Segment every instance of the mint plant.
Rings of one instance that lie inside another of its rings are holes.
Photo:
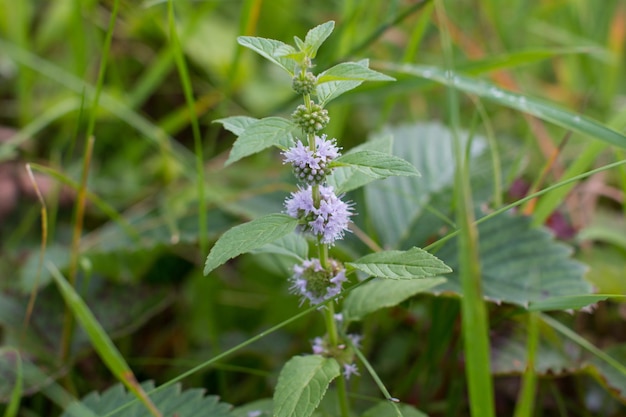
[[[355,284],[357,270],[384,285],[384,280],[412,280],[437,276],[452,270],[432,255],[418,248],[401,251],[380,251],[345,264],[332,257],[332,249],[350,230],[351,219],[356,214],[355,205],[345,198],[345,193],[375,180],[395,176],[419,176],[417,170],[405,160],[382,152],[363,149],[342,154],[339,141],[321,133],[332,120],[325,106],[335,98],[367,81],[394,81],[390,77],[369,68],[367,61],[341,63],[317,74],[312,72],[317,51],[333,30],[335,22],[329,21],[310,30],[304,40],[295,36],[295,47],[276,40],[253,37],[238,37],[238,43],[256,52],[289,73],[294,91],[302,97],[303,103],[297,106],[290,119],[272,116],[258,120],[240,115],[219,120],[224,127],[238,136],[227,162],[231,164],[244,157],[271,147],[280,148],[284,164],[290,164],[298,184],[297,189],[285,199],[283,213],[271,214],[233,228],[222,235],[208,255],[204,271],[205,275],[230,259],[244,253],[259,249],[268,244],[280,245],[280,239],[292,233],[302,234],[310,241],[314,255],[301,259],[293,265],[291,277],[287,278],[289,290],[301,299],[301,305],[309,303],[323,315],[327,334],[316,337],[312,343],[312,355],[294,357],[286,363],[280,374],[274,397],[274,416],[309,416],[315,411],[332,381],[336,381],[336,390],[341,417],[351,416],[346,381],[362,373],[355,357],[365,360],[359,349],[363,335],[348,333],[350,322],[363,313],[352,303],[349,315],[344,315],[339,306],[340,300],[348,290],[344,287],[352,277]],[[391,290],[385,299],[376,301],[380,308],[394,305],[405,299]],[[394,400],[382,386],[388,399]]]

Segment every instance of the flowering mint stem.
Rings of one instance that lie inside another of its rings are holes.
[[[333,351],[337,350],[339,342],[339,338],[335,318],[334,301],[330,301],[325,307],[324,312],[329,342]],[[349,406],[347,396],[347,391],[345,378],[342,372],[337,379],[337,393],[342,417],[349,417],[350,415]],[[325,247],[327,245],[321,245]]]

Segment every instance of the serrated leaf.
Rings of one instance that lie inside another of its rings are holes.
[[[224,128],[230,131],[238,136],[242,134],[248,126],[259,120],[255,118],[246,116],[233,116],[231,117],[223,118],[214,120],[213,122],[222,124]]]
[[[394,78],[368,68],[368,67],[355,62],[345,62],[336,65],[318,75],[318,84],[321,84],[333,81],[395,81]]]
[[[311,58],[315,58],[316,55],[319,48],[330,35],[334,29],[335,21],[328,21],[309,30],[305,38],[304,43],[304,48],[307,54]]]
[[[405,280],[433,277],[438,275],[452,272],[452,270],[440,260],[436,257],[425,251],[419,248],[415,247],[406,251],[385,251],[369,254],[353,262],[346,263],[346,265],[359,270],[371,276],[388,279]]]
[[[297,219],[281,214],[271,214],[232,228],[221,236],[211,250],[206,261],[204,271],[204,275],[206,275],[226,261],[239,255],[262,247],[294,231],[298,223]]]
[[[305,238],[300,234],[296,233],[292,233],[253,251],[251,253],[272,253],[287,256],[293,258],[298,261],[302,261],[307,258],[308,250],[308,244]]]
[[[602,384],[610,388],[610,392],[620,398],[622,402],[626,402],[626,376],[624,374],[596,356],[592,356],[589,361],[589,365],[593,367],[590,373]],[[626,344],[620,344],[609,347],[605,351],[605,353],[621,363],[626,363]]]
[[[292,132],[298,129],[296,125],[291,121],[287,119],[278,117],[269,117],[255,121],[247,126],[234,143],[228,159],[225,164],[227,166],[245,157],[261,151],[269,147],[276,146],[282,149],[288,148],[294,141]]]
[[[356,168],[363,173],[373,178],[382,179],[393,176],[418,176],[420,175],[416,168],[408,162],[398,157],[380,152],[372,151],[360,151],[358,152],[350,153],[337,158],[333,163],[350,165]]]
[[[319,104],[323,107],[332,100],[349,91],[359,86],[364,81],[349,81],[344,80],[340,81],[331,81],[316,85],[316,94],[318,98]],[[353,63],[365,68],[369,67],[369,60],[363,60]]]
[[[293,60],[283,57],[277,55],[277,51],[284,51],[288,45],[282,42],[277,40],[258,37],[245,36],[241,36],[237,38],[238,43],[243,46],[252,50],[285,70],[293,77],[295,65]]]
[[[273,417],[307,417],[311,416],[319,404],[332,380],[339,376],[340,370],[338,363],[334,358],[327,358],[317,355],[295,356],[286,363],[280,373],[273,400],[275,408]]]
[[[344,301],[343,314],[346,321],[359,321],[365,316],[378,310],[384,308],[392,307],[397,305],[411,297],[419,293],[427,291],[445,282],[445,278],[440,277],[436,278],[426,278],[418,280],[385,280],[379,279],[366,283],[350,292]]]
[[[592,287],[584,278],[585,266],[571,258],[572,249],[565,244],[556,242],[551,234],[545,229],[531,227],[531,218],[502,214],[478,225],[480,259],[483,278],[483,292],[485,297],[496,302],[507,302],[525,306],[533,302],[537,303],[557,297],[580,296],[591,293]],[[457,239],[448,242],[437,252],[438,256],[454,269],[458,267],[458,252]],[[461,287],[458,274],[454,271],[448,278],[448,282],[439,289],[461,293]]]
[[[231,417],[232,406],[226,403],[220,403],[218,396],[205,396],[204,389],[189,389],[182,391],[180,383],[159,390],[149,395],[152,401],[163,416],[192,417]],[[85,407],[98,416],[108,415],[123,405],[131,403],[131,405],[115,413],[115,417],[131,417],[148,415],[148,413],[132,394],[124,390],[122,385],[118,384],[101,393],[93,392],[84,397],[79,404],[72,405],[65,410],[61,417],[72,417],[85,415],[80,413]],[[149,381],[140,384],[145,391],[153,391],[155,387],[153,383]]]
[[[376,180],[376,178],[368,176],[355,167],[349,166],[340,166],[333,169],[332,174],[327,178],[327,182],[334,188],[337,194],[345,193],[352,190],[359,188],[371,182]],[[368,141],[356,147],[349,150],[345,155],[362,151],[367,150],[390,154],[393,142],[393,138],[389,135],[377,139]]]

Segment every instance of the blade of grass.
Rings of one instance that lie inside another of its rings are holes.
[[[99,102],[101,106],[139,132],[157,146],[165,158],[172,158],[177,161],[186,176],[191,179],[195,178],[195,174],[188,169],[192,156],[190,152],[179,143],[175,141],[163,130],[131,108],[125,103],[102,91]],[[95,88],[91,85],[69,73],[63,69],[40,57],[7,41],[0,38],[0,49],[14,60],[61,84],[76,93],[92,100],[95,95]]]
[[[532,417],[533,415],[535,401],[537,380],[537,375],[535,370],[536,356],[539,340],[539,313],[535,312],[531,312],[527,314],[528,324],[527,345],[526,350],[527,360],[522,382],[522,386],[520,390],[519,397],[514,413],[514,417]]]
[[[137,242],[139,242],[141,237],[138,231],[119,213],[114,208],[91,191],[85,190],[87,199],[112,220],[118,224],[127,234]],[[73,190],[78,191],[81,185],[65,175],[49,167],[33,163],[29,164],[32,169],[49,175],[58,181],[72,188]]]
[[[15,383],[11,395],[10,401],[5,410],[4,417],[15,417],[18,415],[20,402],[21,401],[23,386],[23,372],[21,355],[17,349],[9,349],[14,352],[16,360]]]
[[[84,214],[86,199],[86,189],[88,174],[95,140],[92,136],[88,138],[84,153],[83,160],[82,174],[74,209],[74,219],[72,239],[69,267],[69,282],[72,287],[75,287],[78,268],[78,262],[80,250],[80,240],[82,235]],[[67,306],[65,312],[59,355],[62,362],[66,362],[69,357],[74,330],[74,318],[70,310],[69,306]]]
[[[41,206],[41,245],[36,274],[35,283],[30,295],[25,315],[21,338],[23,340],[35,304],[38,288],[38,284],[41,273],[48,240],[48,224],[47,220],[48,218],[46,205],[37,183],[32,172],[31,166],[27,163],[26,167],[27,173]]]
[[[462,328],[466,368],[465,370],[469,394],[469,406],[472,417],[495,417],[493,385],[491,374],[488,331],[489,327],[488,318],[484,298],[482,294],[481,271],[478,249],[478,232],[474,218],[468,162],[459,135],[459,103],[456,88],[447,88],[447,103],[451,129],[454,139],[455,170],[454,191],[456,222],[460,228],[459,247],[459,269],[463,295],[461,300]],[[436,0],[436,11],[439,22],[443,22],[440,26],[441,42],[447,68],[454,68],[451,43],[447,28],[443,1]],[[448,77],[452,73],[448,70]]]
[[[528,195],[514,202],[500,208],[477,220],[476,225],[480,224],[490,219],[525,203],[539,196],[549,193],[558,189],[575,183],[583,179],[604,171],[622,166],[626,166],[626,160],[616,162],[606,165],[593,170],[588,171],[571,178],[559,182],[544,189]],[[460,230],[456,230],[452,232],[423,248],[425,251],[431,251],[447,241],[457,236],[460,232]]]
[[[476,95],[480,97],[511,108],[537,117],[576,132],[588,135],[615,146],[626,149],[626,136],[598,122],[583,115],[562,108],[553,103],[548,102],[526,95],[516,93],[500,88],[493,84],[486,81],[469,77],[453,71],[431,66],[385,63],[377,63],[378,68],[397,73],[428,79],[467,93]]]
[[[75,318],[81,325],[87,334],[95,350],[107,367],[115,376],[122,383],[145,405],[152,415],[162,417],[160,412],[156,408],[148,396],[137,381],[133,373],[123,357],[80,296],[54,265],[47,261],[46,266],[53,278],[66,304]]]
[[[572,330],[555,319],[545,314],[540,315],[541,320],[560,333],[599,358],[614,368],[624,376],[626,377],[626,367],[624,364],[610,356],[574,331]]]
[[[198,199],[199,221],[200,235],[199,233],[200,250],[203,255],[208,253],[207,214],[207,205],[205,199],[205,185],[203,161],[203,152],[202,141],[196,111],[191,82],[184,55],[179,40],[175,25],[173,0],[168,0],[168,19],[170,38],[180,78],[188,108],[194,141],[196,176]]]

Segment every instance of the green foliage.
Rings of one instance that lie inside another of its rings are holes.
[[[288,148],[294,142],[294,134],[298,129],[297,125],[291,121],[283,118],[275,117],[270,117],[252,122],[247,126],[243,130],[234,144],[226,164],[229,165],[239,160],[244,157],[254,154],[270,147],[275,146],[284,149]]]
[[[372,151],[359,151],[340,156],[333,162],[338,166],[346,165],[355,167],[359,171],[369,177],[377,179],[382,179],[393,176],[420,176],[414,166],[400,158],[380,152]]]
[[[281,371],[274,396],[274,417],[307,417],[312,415],[325,393],[331,381],[340,375],[339,365],[334,358],[327,358],[317,355],[298,356],[291,359],[286,363]]]
[[[189,389],[183,390],[179,383],[155,390],[154,383],[150,381],[140,384],[143,390],[149,392],[156,391],[150,394],[150,398],[160,412],[165,416],[192,417],[230,417],[232,407],[228,404],[220,402],[217,396],[206,396],[203,389]],[[125,390],[120,383],[101,393],[93,392],[83,398],[80,403],[69,407],[60,417],[80,417],[85,416],[85,408],[95,415],[102,416],[115,412],[115,416],[125,417],[145,415],[146,411],[140,403],[134,401],[133,395]]]
[[[371,276],[382,278],[398,280],[409,279],[415,279],[431,277],[452,272],[448,266],[434,256],[419,248],[415,247],[405,251],[387,251],[379,252],[367,255],[352,262],[347,263],[348,266],[359,270]]]
[[[206,275],[226,261],[239,255],[262,247],[294,231],[299,221],[289,216],[281,214],[270,214],[247,223],[234,227],[221,236],[212,249],[207,258],[204,269],[204,274]]]
[[[358,321],[363,319],[366,315],[381,309],[395,306],[417,294],[429,291],[445,282],[445,278],[425,278],[413,280],[394,280],[380,279],[369,282],[352,291],[348,296],[345,301],[343,312],[347,321]]]

